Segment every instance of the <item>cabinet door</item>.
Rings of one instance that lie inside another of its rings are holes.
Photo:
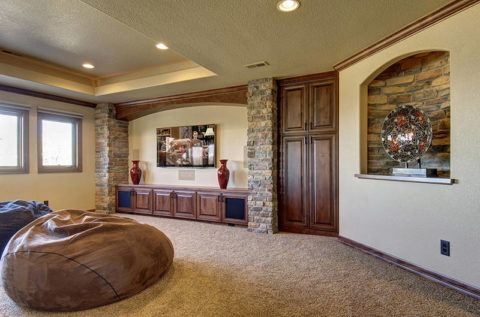
[[[152,214],[152,190],[150,189],[135,189],[135,213],[150,214]]]
[[[134,197],[134,193],[133,188],[123,187],[117,187],[116,192],[116,196],[117,200],[116,202],[117,212],[133,212],[135,208]]]
[[[282,150],[281,190],[279,225],[285,230],[306,228],[308,225],[307,215],[308,207],[307,195],[308,191],[307,184],[307,160],[306,143],[307,137],[303,136],[291,136],[283,138]]]
[[[302,132],[306,131],[307,119],[307,92],[306,85],[298,85],[294,86],[286,86],[281,88],[281,106],[282,130],[284,133],[293,132]]]
[[[221,196],[219,193],[205,192],[197,192],[197,219],[202,220],[221,222],[220,204],[220,200]]]
[[[313,132],[320,132],[335,131],[336,127],[336,82],[332,81],[314,82],[310,84],[309,95],[309,130]]]
[[[240,194],[224,193],[221,198],[222,212],[222,222],[227,223],[244,225],[248,225],[248,205],[247,207],[248,199],[248,194],[242,195]]]
[[[160,190],[158,189],[153,191],[154,200],[153,209],[153,214],[155,215],[166,216],[173,216],[173,201],[172,197],[173,195],[173,191],[171,190]]]
[[[336,142],[335,135],[319,135],[310,137],[310,168],[309,172],[310,176],[310,228],[318,230],[331,231],[335,232],[337,229],[337,203],[336,199],[337,193],[337,180],[336,175],[337,171],[336,160]]]
[[[193,191],[174,191],[174,216],[180,218],[184,218],[195,219],[196,217],[195,209],[196,203],[196,193]]]

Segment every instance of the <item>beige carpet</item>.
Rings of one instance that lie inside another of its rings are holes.
[[[155,226],[167,234],[174,244],[175,256],[173,267],[159,282],[138,295],[114,304],[91,310],[67,314],[70,316],[274,316],[480,316],[480,302],[445,288],[341,244],[334,238],[292,234],[267,235],[250,233],[244,228],[188,221],[142,216],[128,216],[135,219]],[[42,316],[50,314],[19,308],[0,288],[0,316]]]

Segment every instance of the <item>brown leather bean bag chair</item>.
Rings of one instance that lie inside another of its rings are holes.
[[[172,244],[165,234],[153,227],[125,218],[76,210],[61,210],[49,214],[34,221],[16,233],[5,248],[1,265],[1,278],[3,287],[10,298],[20,305],[35,309],[53,311],[67,311],[87,309],[111,303],[131,296],[145,289],[157,281],[168,269],[172,264],[174,252]]]

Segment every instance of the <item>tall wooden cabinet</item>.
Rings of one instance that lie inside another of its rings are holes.
[[[332,235],[338,235],[338,103],[338,77],[336,72],[329,72],[316,75],[279,80],[279,89],[280,121],[279,128],[279,163],[280,168],[279,177],[279,226],[282,231],[317,234]]]

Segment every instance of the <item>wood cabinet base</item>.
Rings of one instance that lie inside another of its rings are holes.
[[[203,187],[188,187],[153,185],[138,185],[122,184],[116,186],[116,193],[117,201],[116,212],[150,215],[155,216],[196,220],[246,226],[248,223],[248,210],[247,206],[248,198],[248,190],[244,189],[232,189],[222,190],[217,188]]]

